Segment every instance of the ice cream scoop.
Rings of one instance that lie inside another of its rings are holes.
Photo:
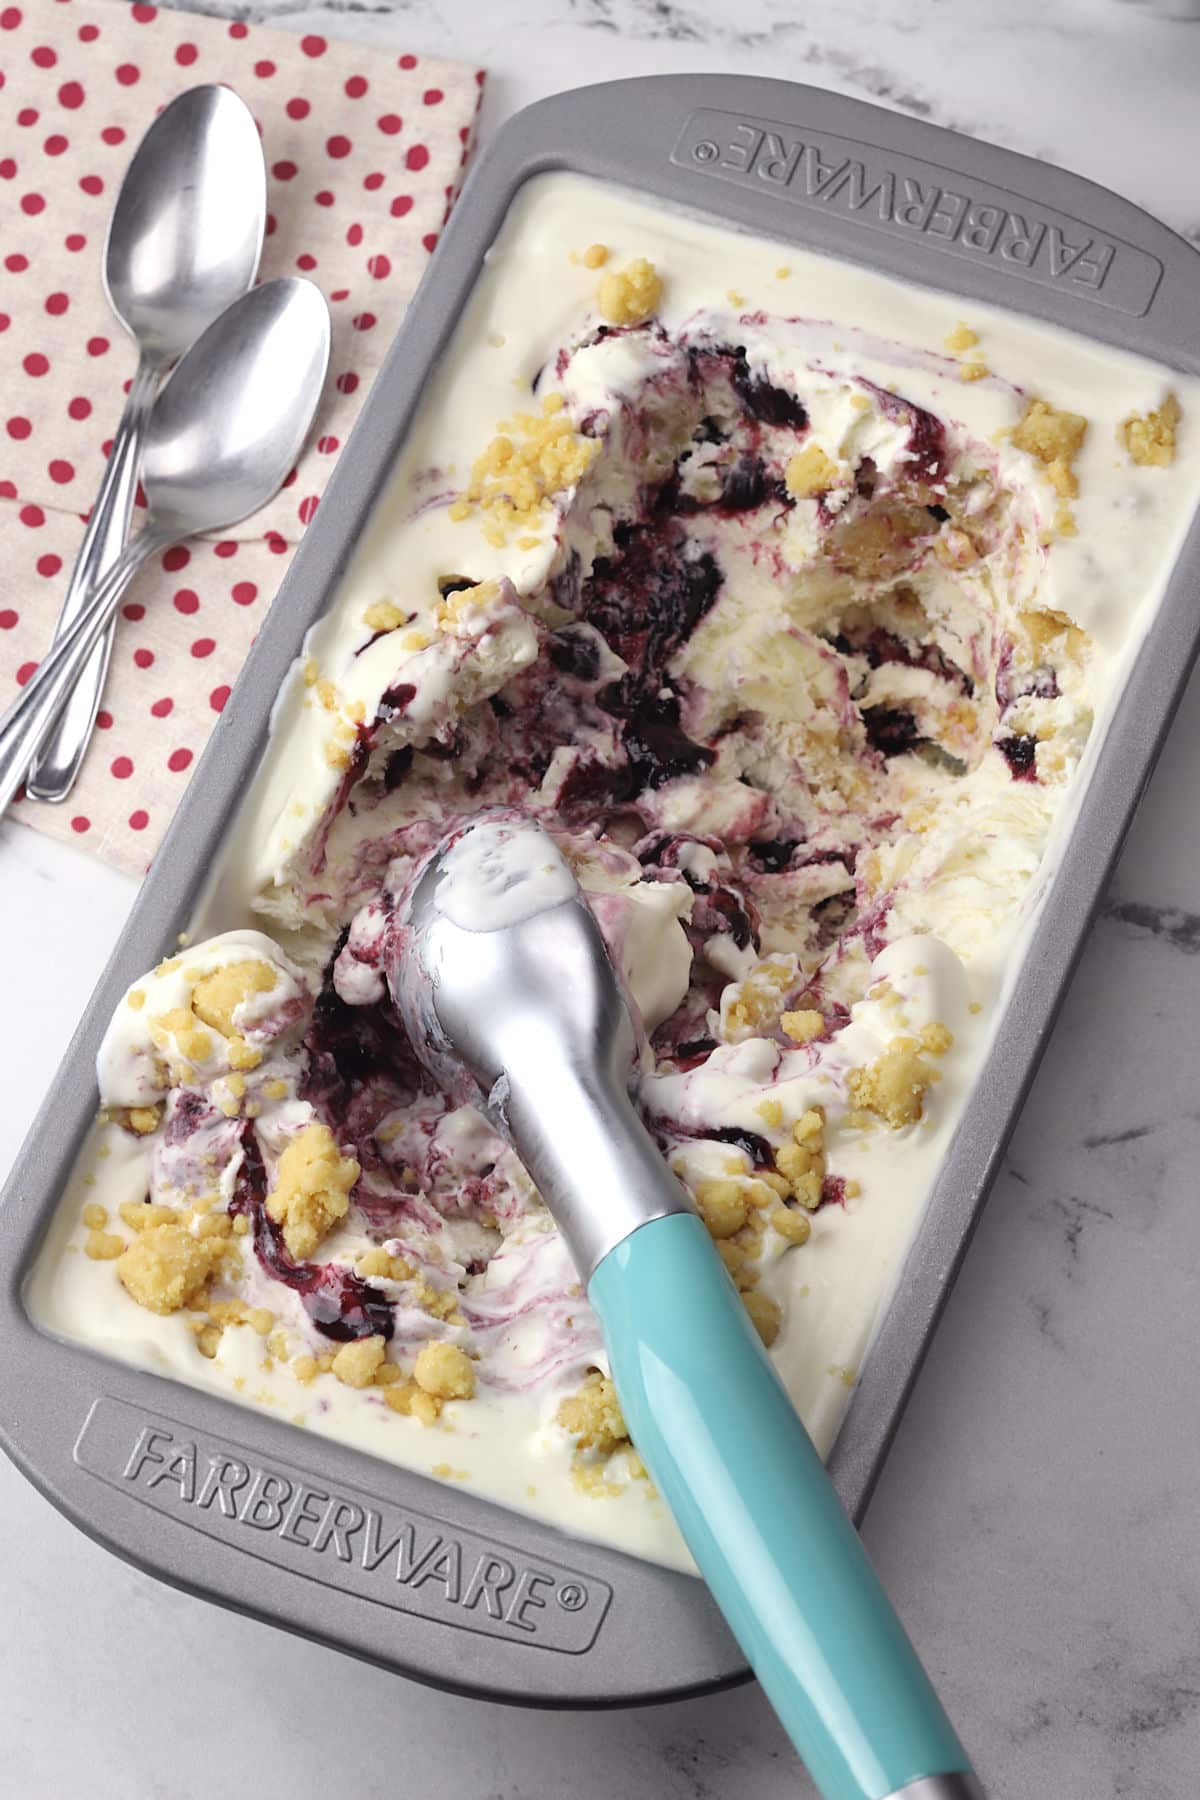
[[[475,1103],[518,1152],[565,1236],[603,1330],[614,1382],[632,1437],[725,1616],[825,1800],[982,1800],[969,1763],[688,1196],[666,1166],[630,1098],[638,1031],[594,918],[555,843],[531,820],[508,811],[479,814],[446,837],[418,867],[401,897],[386,954],[387,984],[413,1046],[440,1084],[461,1101]]]

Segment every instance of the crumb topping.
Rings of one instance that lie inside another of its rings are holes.
[[[1140,466],[1168,467],[1174,462],[1178,427],[1182,417],[1182,409],[1175,395],[1169,392],[1160,408],[1141,415],[1132,413],[1118,428],[1118,439],[1125,447],[1132,462]]]
[[[473,1366],[466,1354],[457,1346],[435,1339],[423,1346],[416,1359],[413,1371],[415,1382],[426,1393],[440,1400],[470,1399],[475,1391],[475,1375]]]
[[[601,314],[608,323],[619,326],[634,326],[642,323],[657,311],[663,291],[663,282],[655,267],[645,257],[639,257],[620,270],[608,270],[601,281],[598,293],[598,303]]]
[[[502,547],[514,531],[530,531],[540,525],[555,496],[575,488],[599,453],[599,442],[577,433],[560,393],[546,394],[539,414],[519,412],[510,420],[500,421],[500,429],[474,463],[466,493],[449,507],[450,518],[463,521],[476,512],[482,516],[484,538],[495,547]]]
[[[852,1071],[849,1078],[850,1099],[855,1106],[882,1119],[894,1130],[918,1121],[923,1115],[925,1093],[939,1075],[922,1053],[941,1056],[954,1041],[945,1024],[939,1022],[926,1025],[918,1036],[901,1035],[895,1036],[878,1058],[864,1068]]]
[[[138,1304],[159,1315],[171,1314],[196,1302],[220,1262],[224,1247],[222,1240],[196,1237],[180,1223],[162,1223],[141,1231],[118,1258],[117,1273],[123,1287]]]
[[[283,1239],[290,1254],[297,1260],[308,1260],[335,1223],[345,1217],[349,1204],[349,1195],[360,1175],[360,1166],[354,1159],[343,1156],[329,1128],[321,1122],[313,1122],[288,1144],[279,1160],[274,1184],[266,1203],[269,1217],[283,1227]]]
[[[786,465],[785,480],[789,493],[798,498],[813,497],[828,491],[845,480],[838,467],[818,444],[812,443],[792,457]]]
[[[229,964],[198,981],[193,990],[192,1009],[199,1019],[228,1038],[236,1036],[236,1013],[242,1004],[256,994],[271,992],[277,985],[277,973],[269,964],[256,958]]]

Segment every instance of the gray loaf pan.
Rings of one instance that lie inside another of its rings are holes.
[[[301,546],[8,1184],[0,1212],[0,1432],[6,1450],[56,1506],[107,1547],[170,1583],[402,1673],[468,1694],[546,1705],[632,1704],[707,1690],[745,1676],[743,1659],[700,1582],[583,1541],[256,1412],[51,1338],[30,1322],[22,1286],[97,1105],[93,1060],[105,1026],[125,987],[176,944],[267,743],[271,704],[308,628],[326,609],[512,197],[527,178],[546,169],[577,170],[870,269],[1032,316],[1200,376],[1200,259],[1182,240],[1132,205],[1059,169],[832,94],[776,81],[706,75],[638,80],[580,90],[534,105],[511,122],[473,172],[311,528]],[[853,1398],[830,1463],[850,1514],[861,1517],[1095,909],[1198,648],[1200,535],[1195,522],[1157,620],[1131,671],[1018,983]]]

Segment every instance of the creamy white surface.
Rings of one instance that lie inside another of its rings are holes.
[[[704,308],[728,311],[731,281],[747,308],[791,309],[837,322],[782,328],[782,340],[811,354],[825,343],[843,365],[988,438],[1020,417],[1022,387],[1090,418],[1089,436],[1079,460],[1078,538],[1056,541],[1039,582],[1040,604],[1063,609],[1095,638],[1094,693],[1113,692],[1147,622],[1200,486],[1200,445],[1188,422],[1200,415],[1200,385],[984,307],[913,290],[794,250],[665,213],[632,197],[556,175],[533,183],[518,200],[333,610],[308,645],[321,668],[335,669],[347,698],[370,704],[394,674],[394,651],[381,642],[357,657],[363,610],[378,600],[434,592],[437,575],[468,561],[473,578],[506,577],[523,593],[543,579],[551,550],[496,550],[436,505],[412,512],[405,495],[430,490],[422,471],[459,473],[591,300],[597,277],[567,260],[592,240],[609,244],[615,260],[647,253],[667,280],[661,317],[673,329]],[[956,1045],[922,1123],[903,1135],[842,1133],[830,1154],[838,1172],[863,1181],[862,1201],[816,1215],[811,1245],[783,1259],[769,1281],[789,1301],[785,1332],[774,1354],[821,1447],[830,1445],[878,1315],[997,1018],[1031,912],[996,923],[987,899],[997,888],[1042,894],[1053,859],[1038,864],[1046,822],[1015,787],[993,796],[1006,825],[948,888],[946,914],[911,919],[913,933],[942,932],[952,947],[944,952],[917,935],[886,953],[900,1014],[868,998],[838,1041],[838,1055],[865,1061],[897,1030],[937,1019],[953,1029]],[[455,1410],[454,1449],[409,1422],[349,1408],[323,1392],[304,1422],[423,1468],[448,1459],[485,1492],[580,1531],[674,1562],[682,1555],[672,1526],[636,1483],[618,1500],[590,1500],[571,1487],[564,1445],[540,1416],[534,1435],[537,1495],[523,1493],[506,1456],[512,1427],[527,1435],[533,1421],[511,1399]],[[285,874],[338,782],[324,755],[329,723],[297,676],[277,715],[284,743],[249,797],[237,833],[242,845],[198,931],[245,922],[262,893]],[[172,1322],[138,1317],[134,1341],[123,1296],[75,1254],[52,1277],[44,1261],[34,1304],[53,1328],[113,1347],[132,1361],[147,1361],[205,1383],[246,1382],[239,1396],[296,1411],[288,1377],[250,1380],[236,1364],[243,1331],[228,1331],[216,1364],[206,1364]],[[1172,385],[1186,413],[1179,460],[1172,471],[1130,469],[1115,445],[1117,421],[1157,404]],[[748,1118],[768,1076],[763,1047],[750,1044],[703,1071],[727,1108],[744,1091]],[[455,688],[452,647],[423,649],[417,727],[474,696]],[[981,335],[980,351],[998,377],[964,385],[940,344],[962,316]],[[491,685],[531,654],[529,623],[516,614],[497,629],[485,678]],[[805,1073],[800,1055],[782,1093],[790,1117],[822,1098],[822,1075]],[[813,418],[822,442],[859,428],[850,417]],[[711,1149],[697,1148],[686,1172],[703,1176]],[[292,904],[274,907],[290,926],[302,923]],[[641,959],[648,969],[658,962],[653,936]],[[887,459],[886,433],[871,448]],[[761,355],[779,354],[769,333]]]

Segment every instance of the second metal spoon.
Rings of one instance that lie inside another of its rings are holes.
[[[318,288],[304,280],[287,277],[252,289],[217,319],[182,358],[153,406],[147,422],[142,478],[147,500],[147,519],[88,597],[76,620],[54,643],[0,723],[0,813],[16,793],[35,750],[108,623],[132,577],[148,558],[179,539],[227,527],[257,511],[280,488],[295,462],[311,427],[327,370],[330,344],[330,313]]]
[[[182,93],[165,108],[146,132],[127,170],[112,214],[105,252],[104,283],[113,312],[138,345],[139,360],[56,626],[59,635],[77,619],[101,575],[116,560],[128,535],[147,416],[164,375],[213,320],[250,287],[258,267],[266,218],[266,178],[262,149],[253,117],[237,95],[221,85],[202,85]],[[113,633],[103,632],[27,775],[27,792],[39,801],[62,802],[71,790],[90,739],[107,671]]]

